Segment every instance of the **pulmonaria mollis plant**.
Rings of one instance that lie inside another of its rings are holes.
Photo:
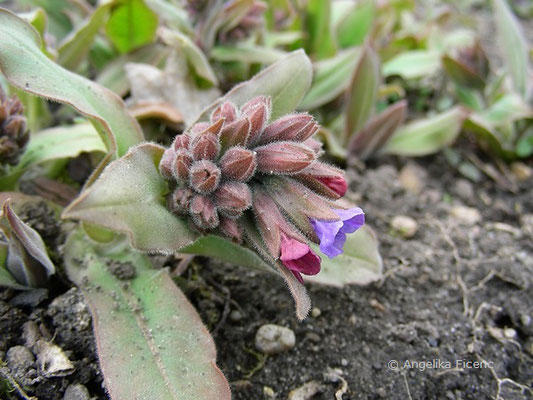
[[[305,113],[289,114],[268,124],[271,108],[270,97],[258,96],[239,108],[228,100],[213,112],[209,122],[198,122],[186,132],[176,137],[171,147],[165,151],[159,166],[161,174],[174,184],[166,202],[169,208],[177,217],[187,217],[194,228],[204,234],[213,233],[228,237],[237,242],[259,250],[249,229],[257,225],[264,246],[273,260],[278,260],[302,282],[301,274],[314,275],[319,272],[321,259],[309,246],[310,241],[320,245],[320,250],[330,258],[340,254],[348,233],[353,232],[364,224],[364,213],[360,208],[347,206],[338,200],[345,195],[347,185],[341,170],[318,160],[322,152],[321,143],[313,138],[319,127],[311,115]],[[246,224],[253,219],[255,224]]]

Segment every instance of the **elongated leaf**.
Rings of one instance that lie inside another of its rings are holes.
[[[158,22],[157,15],[145,4],[143,0],[119,0],[114,4],[108,21],[106,25],[106,32],[110,40],[120,52],[125,53],[151,42],[155,39]]]
[[[368,226],[364,226],[356,232],[347,236],[347,240],[344,246],[344,253],[332,259],[322,256],[322,267],[320,273],[314,276],[305,276],[305,281],[333,286],[340,287],[350,284],[355,284],[364,285],[375,281],[381,278],[383,263],[378,248],[378,242],[374,232]],[[319,246],[313,245],[313,248],[317,254],[320,254]]]
[[[74,70],[83,62],[90,49],[93,44],[96,35],[100,29],[105,23],[109,14],[111,3],[107,3],[100,6],[95,10],[87,20],[82,23],[82,25],[68,35],[62,42],[58,50],[58,63],[67,69]]]
[[[463,129],[467,132],[471,133],[475,135],[480,146],[508,160],[515,158],[514,150],[512,147],[513,144],[506,140],[502,134],[479,114],[476,113],[471,115],[465,120]]]
[[[231,394],[228,383],[215,364],[216,350],[212,339],[194,308],[173,282],[166,271],[153,269],[147,256],[127,248],[111,253],[93,246],[79,229],[69,236],[65,249],[65,263],[68,275],[81,289],[89,305],[93,318],[98,354],[108,392],[112,400],[133,399],[184,400],[231,400]],[[112,273],[113,263],[118,263],[124,268],[122,275]],[[127,286],[118,278],[127,279]]]
[[[231,46],[216,46],[211,51],[210,56],[213,60],[225,62],[234,62],[236,61],[250,64],[251,63],[271,64],[285,57],[288,53],[277,49],[267,47],[236,44]]]
[[[9,288],[19,290],[27,290],[31,288],[20,284],[15,280],[11,274],[6,268],[6,266],[8,247],[7,243],[0,241],[0,287]]]
[[[333,39],[331,25],[331,0],[309,0],[307,3],[306,15],[305,20],[306,31],[308,34],[308,44],[306,48],[311,55],[316,55],[320,59],[330,57],[335,54],[335,43]]]
[[[55,273],[55,267],[49,257],[44,243],[40,235],[32,228],[21,220],[14,211],[10,208],[10,200],[6,200],[2,206],[2,214],[0,218],[0,227],[8,241],[8,251],[6,261],[6,266],[9,271],[18,282],[26,286],[37,287],[44,285],[49,277]]]
[[[465,110],[459,107],[456,107],[448,111],[438,115],[424,119],[412,122],[399,129],[390,139],[385,146],[383,153],[411,156],[421,156],[431,154],[438,151],[454,142],[460,132],[464,121],[468,114]]]
[[[347,100],[345,126],[344,136],[345,140],[345,144],[348,144],[351,136],[364,127],[370,117],[374,111],[375,107],[375,102],[378,91],[380,80],[379,62],[377,54],[371,47],[367,45],[363,49],[361,56],[353,73],[351,81],[347,89]]]
[[[69,218],[78,219],[110,229],[127,233],[136,249],[149,252],[172,253],[179,251],[183,247],[192,243],[196,236],[188,228],[186,223],[172,214],[166,209],[164,196],[168,193],[167,184],[158,171],[158,165],[164,149],[157,145],[148,143],[139,145],[131,149],[125,156],[109,165],[91,187],[87,188],[65,211],[62,218]]]
[[[230,100],[238,106],[241,106],[249,100],[256,96],[261,95],[270,96],[272,103],[272,112],[271,119],[275,119],[294,110],[298,105],[309,88],[311,83],[312,75],[312,68],[311,63],[303,50],[298,50],[289,54],[282,59],[268,67],[256,75],[250,80],[239,85],[234,88],[223,97],[215,102],[202,112],[198,120],[207,120],[214,109],[227,100]]]
[[[498,127],[523,118],[533,118],[533,109],[517,94],[512,93],[505,95],[487,109],[480,113],[480,116],[488,123],[492,126]]]
[[[499,42],[505,64],[511,76],[515,90],[523,97],[526,97],[527,87],[528,59],[528,47],[523,33],[519,23],[511,11],[505,0],[493,0],[493,12],[496,25]]]
[[[402,53],[388,61],[384,63],[382,71],[384,76],[398,75],[406,79],[416,79],[432,75],[438,71],[441,65],[440,54],[438,51],[419,50],[414,50]]]
[[[84,123],[70,126],[62,126],[45,130],[33,135],[29,143],[18,164],[10,171],[9,175],[0,178],[0,189],[5,190],[10,186],[12,182],[22,175],[26,170],[35,165],[51,160],[78,156],[81,152],[90,152],[97,151],[105,153],[106,148],[94,126],[88,123]]]
[[[360,56],[360,48],[354,48],[339,53],[333,58],[321,61],[313,64],[314,73],[311,88],[305,96],[298,108],[301,110],[311,110],[321,106],[331,101],[337,97],[348,87],[353,71],[356,66]]]
[[[11,84],[25,91],[70,105],[81,113],[87,116],[100,132],[109,152],[109,158],[124,155],[129,147],[139,142],[143,139],[139,125],[127,112],[121,99],[110,91],[80,76],[73,74],[54,63],[43,54],[40,49],[40,39],[33,28],[15,15],[5,10],[0,10],[0,69]]]
[[[145,0],[145,4],[153,10],[170,28],[177,29],[185,33],[193,33],[193,30],[188,19],[188,13],[175,2],[170,3],[166,0]]]
[[[163,41],[168,45],[177,48],[185,57],[188,63],[198,76],[209,82],[213,85],[218,85],[218,81],[206,57],[200,48],[190,39],[185,35],[177,31],[173,31],[165,28],[159,28],[159,35]]]
[[[379,150],[395,132],[404,120],[407,112],[407,102],[403,100],[390,106],[372,119],[366,126],[354,135],[349,143],[349,155],[353,154],[364,160],[368,158]]]
[[[485,86],[485,82],[483,78],[477,73],[459,60],[453,58],[448,55],[444,55],[442,59],[444,69],[449,76],[458,84],[470,88],[474,88],[481,89]]]
[[[356,46],[363,44],[366,37],[370,32],[374,21],[376,11],[375,8],[374,0],[365,0],[354,5],[341,16],[336,27],[336,34],[338,43],[341,48]],[[334,7],[337,2],[333,2],[332,6]]]

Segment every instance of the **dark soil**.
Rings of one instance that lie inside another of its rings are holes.
[[[486,180],[474,185],[452,170],[441,155],[415,161],[399,160],[381,160],[378,166],[369,166],[361,172],[350,170],[351,188],[350,198],[365,209],[367,221],[378,233],[384,263],[384,279],[365,287],[350,286],[341,289],[308,285],[315,310],[303,323],[297,322],[291,297],[283,282],[275,276],[198,258],[177,282],[197,308],[216,340],[219,365],[232,385],[234,400],[286,399],[291,391],[303,386],[318,393],[313,397],[291,397],[321,399],[339,399],[531,399],[533,380],[533,298],[531,289],[533,277],[533,188],[530,180],[515,194],[500,190],[492,181]],[[65,389],[76,382],[85,387],[71,386],[69,392],[86,389],[92,399],[106,399],[96,358],[89,313],[81,295],[74,287],[61,293],[0,291],[0,356],[5,362],[0,369],[0,399],[22,398],[22,391],[39,399],[63,399]],[[74,371],[64,376],[44,377],[28,343],[28,331],[34,329],[41,337],[59,346],[73,363]],[[253,342],[258,328],[268,322],[287,327],[296,333],[296,347],[275,357],[257,353]],[[403,239],[391,234],[390,223],[395,215],[408,215],[418,222],[418,230],[413,238]],[[43,230],[52,228],[38,226],[48,214],[42,211],[43,219],[28,211],[25,215],[30,223]],[[128,265],[112,265],[118,274],[128,280]],[[21,387],[13,391],[14,381]],[[457,205],[475,209],[457,209]]]

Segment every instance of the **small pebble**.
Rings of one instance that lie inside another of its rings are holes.
[[[312,342],[317,343],[321,341],[321,339],[319,335],[313,332],[307,332],[306,334],[306,338]]]
[[[533,214],[525,214],[520,217],[520,224],[522,229],[525,234],[531,236],[529,237],[533,238]]]
[[[271,355],[277,354],[292,349],[295,345],[296,338],[294,333],[291,329],[273,324],[267,324],[260,327],[257,332],[255,338],[255,346],[260,352]]]
[[[88,390],[84,385],[77,383],[68,386],[64,393],[63,400],[90,400],[90,396]]]
[[[511,339],[515,339],[517,335],[517,333],[515,329],[510,328],[506,328],[504,331],[504,336],[507,338]]]
[[[419,194],[422,190],[426,184],[427,176],[427,172],[421,167],[414,163],[410,162],[402,168],[399,174],[398,178],[401,185],[408,191],[414,194]]]
[[[39,339],[36,343],[33,349],[37,356],[40,369],[45,377],[62,377],[74,373],[74,367],[65,353],[59,346],[41,339]]]
[[[242,313],[238,310],[234,310],[230,313],[229,317],[230,321],[234,322],[238,322],[242,320],[243,318]]]
[[[524,181],[528,180],[533,174],[533,169],[521,162],[513,162],[511,165],[511,170],[512,172],[518,180],[523,182]]]
[[[11,305],[17,307],[27,307],[34,308],[38,306],[42,302],[48,298],[48,289],[34,289],[32,290],[22,291],[11,299],[10,302]]]
[[[347,360],[343,358],[342,360],[341,358],[341,365],[345,367],[348,365],[348,360]]]
[[[413,218],[406,216],[402,215],[398,215],[393,218],[391,222],[391,227],[394,234],[405,239],[412,238],[416,233],[418,229],[418,224]]]
[[[313,398],[317,394],[324,391],[324,387],[319,383],[315,381],[311,381],[306,383],[302,386],[298,388],[291,391],[288,396],[288,400],[309,400]]]
[[[321,310],[317,307],[313,307],[311,311],[311,316],[314,318],[316,318],[320,316],[321,314]]]
[[[457,219],[462,225],[466,225],[470,226],[479,223],[481,220],[481,215],[479,211],[475,208],[462,206],[455,206],[450,210],[451,215]]]
[[[462,200],[466,202],[472,202],[475,198],[475,193],[474,188],[471,182],[465,179],[460,179],[453,185],[453,192]]]
[[[15,346],[8,349],[6,358],[8,365],[11,369],[22,370],[26,370],[32,367],[34,363],[35,359],[33,354],[27,347],[21,346]]]
[[[275,392],[274,391],[271,387],[267,386],[264,386],[263,389],[263,394],[266,398],[271,399],[275,398],[276,396]]]

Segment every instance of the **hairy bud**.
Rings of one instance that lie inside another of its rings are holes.
[[[4,164],[15,165],[19,162],[20,157],[24,150],[29,138],[29,132],[26,126],[26,120],[23,114],[23,105],[17,97],[8,98],[0,87],[0,165]]]
[[[159,166],[159,170],[162,176],[166,179],[170,179],[173,177],[172,170],[172,166],[174,162],[176,155],[174,151],[171,146],[171,148],[166,149],[161,159]]]
[[[237,113],[235,105],[231,101],[226,101],[213,112],[211,116],[211,121],[213,122],[217,121],[221,119],[225,119],[225,124],[228,124],[234,121],[237,117]]]
[[[245,117],[235,121],[227,125],[225,125],[221,131],[220,137],[220,141],[223,148],[228,148],[233,146],[244,145],[247,143],[251,128],[251,124],[249,119]]]
[[[220,149],[220,144],[218,138],[215,133],[208,132],[204,132],[199,134],[192,141],[190,148],[191,152],[193,156],[194,160],[215,160],[219,153]]]
[[[193,161],[191,154],[187,150],[183,149],[179,149],[175,154],[175,159],[172,170],[176,180],[181,183],[186,182],[189,178],[189,173],[190,167]]]
[[[172,148],[176,151],[180,149],[188,149],[190,144],[190,136],[187,134],[181,134],[176,136],[173,143]]]
[[[219,228],[222,233],[229,238],[241,244],[242,240],[242,230],[234,219],[222,217],[220,220]]]
[[[253,144],[259,139],[268,120],[271,112],[271,103],[269,98],[262,96],[258,96],[245,104],[242,108],[241,113],[242,117],[246,117],[250,120],[251,128],[248,143]]]
[[[187,215],[189,211],[190,203],[191,200],[194,195],[192,189],[179,187],[172,194],[168,199],[168,205],[170,210],[176,214],[181,215]]]
[[[202,160],[200,161],[196,161],[190,168],[190,174],[189,172],[190,179],[189,184],[194,190],[200,193],[207,194],[213,192],[218,186],[220,180],[221,172],[219,168],[212,162],[207,160]]]
[[[275,121],[267,126],[262,134],[258,144],[268,143],[274,141],[285,141],[289,140],[294,141],[300,140],[300,136],[306,136],[310,130],[314,129],[317,125],[312,116],[308,114],[294,114],[285,116]]]
[[[249,179],[254,173],[257,165],[256,160],[256,156],[253,151],[239,147],[233,147],[228,150],[220,160],[220,167],[223,175],[227,178],[243,182]]]
[[[306,146],[299,143],[291,142],[276,142],[256,148],[258,169],[259,171],[267,173],[294,173],[300,171],[310,165],[315,159],[315,155],[314,151]]]
[[[220,186],[220,187],[215,194],[215,201],[221,212],[230,217],[235,217],[240,215],[245,210],[250,207],[252,200],[251,192],[247,184],[236,182],[229,182]]]
[[[201,195],[196,195],[191,199],[190,204],[189,211],[196,226],[202,229],[213,229],[217,227],[219,223],[219,218],[217,210],[214,204],[208,197]]]

